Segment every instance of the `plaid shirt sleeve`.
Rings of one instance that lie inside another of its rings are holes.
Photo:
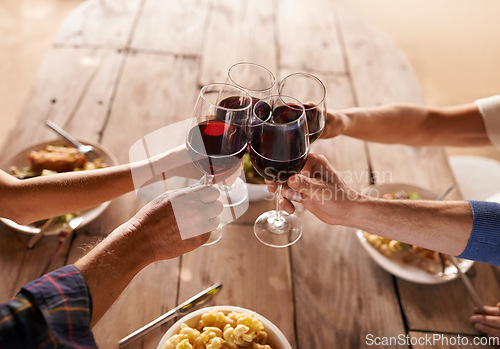
[[[68,265],[25,285],[13,299],[7,303],[0,305],[0,349],[21,348],[97,348],[90,326],[91,312],[91,299],[85,280],[77,268],[73,265]]]

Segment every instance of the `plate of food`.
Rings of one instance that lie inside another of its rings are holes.
[[[60,138],[47,141],[39,142],[20,151],[4,161],[0,165],[0,169],[22,180],[33,177],[49,175],[60,172],[87,170],[91,170],[111,166],[118,164],[116,158],[106,149],[97,143],[85,140],[79,140],[85,144],[92,145],[101,156],[92,162],[87,160],[76,148],[66,145]],[[93,208],[78,212],[72,212],[56,217],[54,223],[48,227],[44,234],[49,235],[58,234],[62,226],[67,223],[73,218],[77,216],[82,216],[83,220],[79,227],[82,227],[98,217],[108,206],[110,202],[105,202]],[[25,225],[18,224],[12,220],[4,218],[0,218],[1,221],[8,226],[18,231],[29,234],[37,234],[40,230],[46,220],[44,220]]]
[[[273,194],[269,193],[263,177],[255,170],[251,162],[248,152],[244,154],[243,161],[243,167],[246,178],[248,193],[249,200],[250,202],[273,198]]]
[[[183,317],[170,327],[160,341],[157,349],[206,348],[228,348],[291,349],[291,345],[278,327],[260,314],[244,308],[232,306],[214,306],[197,310]]]
[[[421,284],[438,284],[453,280],[459,276],[456,268],[450,261],[448,255],[413,245],[385,238],[366,231],[359,230],[355,233],[364,248],[377,265],[391,274],[405,280]],[[392,200],[436,200],[437,194],[418,186],[400,183],[384,183],[370,187],[366,192],[369,195]],[[468,260],[458,259],[458,264],[462,272],[466,272],[473,264],[473,261]]]

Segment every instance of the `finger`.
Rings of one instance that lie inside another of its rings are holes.
[[[307,197],[309,193],[314,192],[318,185],[318,184],[315,180],[305,176],[298,174],[299,175],[294,175],[289,178],[287,182],[288,186],[293,190],[298,193],[302,194],[302,198]]]
[[[474,324],[475,328],[479,331],[490,336],[496,337],[500,337],[500,329],[498,328],[492,327],[488,325],[481,323],[478,323]]]
[[[208,186],[200,189],[196,192],[197,196],[199,200],[205,203],[210,203],[215,201],[219,198],[220,194],[219,190],[213,186]]]
[[[207,222],[206,227],[207,228],[203,230],[207,232],[211,232],[216,229],[217,229],[220,224],[220,219],[217,215],[217,217],[210,218]]]
[[[291,201],[301,202],[304,198],[304,196],[300,193],[297,192],[292,189],[285,189],[283,190],[282,191],[282,196],[287,199]]]
[[[471,316],[471,322],[477,324],[481,324],[492,327],[497,328],[500,332],[500,317],[491,315],[476,314]]]
[[[282,198],[280,201],[280,205],[281,209],[287,212],[287,213],[292,214],[295,212],[295,207],[293,203],[286,199]]]
[[[277,188],[277,184],[274,182],[266,181],[267,188],[270,194],[271,193],[272,193],[276,192]]]
[[[484,306],[484,311],[480,311],[477,307],[474,308],[474,312],[477,314],[484,314],[489,315],[500,316],[500,310],[498,307],[490,306]]]
[[[202,209],[206,215],[206,217],[215,218],[213,217],[218,217],[222,212],[224,207],[221,201],[219,200],[218,200],[211,203],[208,206],[203,208]]]

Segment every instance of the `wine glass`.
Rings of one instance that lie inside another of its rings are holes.
[[[298,218],[281,211],[280,204],[282,184],[292,175],[298,173],[306,163],[309,147],[309,134],[304,106],[295,98],[277,95],[261,99],[255,104],[248,128],[249,154],[255,170],[268,181],[277,182],[276,210],[266,212],[259,216],[254,225],[254,233],[259,240],[266,245],[274,247],[284,247],[289,246],[296,242],[302,235],[302,224]]]
[[[278,89],[278,94],[292,96],[296,98],[302,102],[305,108],[309,131],[309,139],[311,144],[319,138],[325,126],[325,121],[327,112],[326,101],[326,89],[322,81],[312,74],[301,72],[287,75],[279,84]]]
[[[186,139],[188,153],[195,166],[203,172],[205,183],[214,183],[215,176],[227,174],[239,167],[243,156],[247,148],[247,125],[252,105],[252,99],[246,92],[237,87],[226,84],[212,84],[202,87],[194,109],[192,121]],[[222,237],[221,226],[212,232],[209,241],[204,245],[209,245],[218,241]]]
[[[267,97],[272,95],[274,91],[276,83],[276,79],[272,72],[266,68],[258,64],[247,62],[242,62],[234,64],[230,67],[227,74],[226,83],[236,86],[246,91],[252,98],[253,105],[262,98]],[[220,189],[224,191],[224,195],[223,202],[225,207],[237,206],[243,202],[248,196],[248,191],[245,181],[238,177],[231,186],[220,184]]]

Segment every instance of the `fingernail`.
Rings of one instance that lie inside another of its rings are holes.
[[[471,315],[470,321],[474,323],[479,322],[480,320],[480,316],[474,315],[472,317]]]

